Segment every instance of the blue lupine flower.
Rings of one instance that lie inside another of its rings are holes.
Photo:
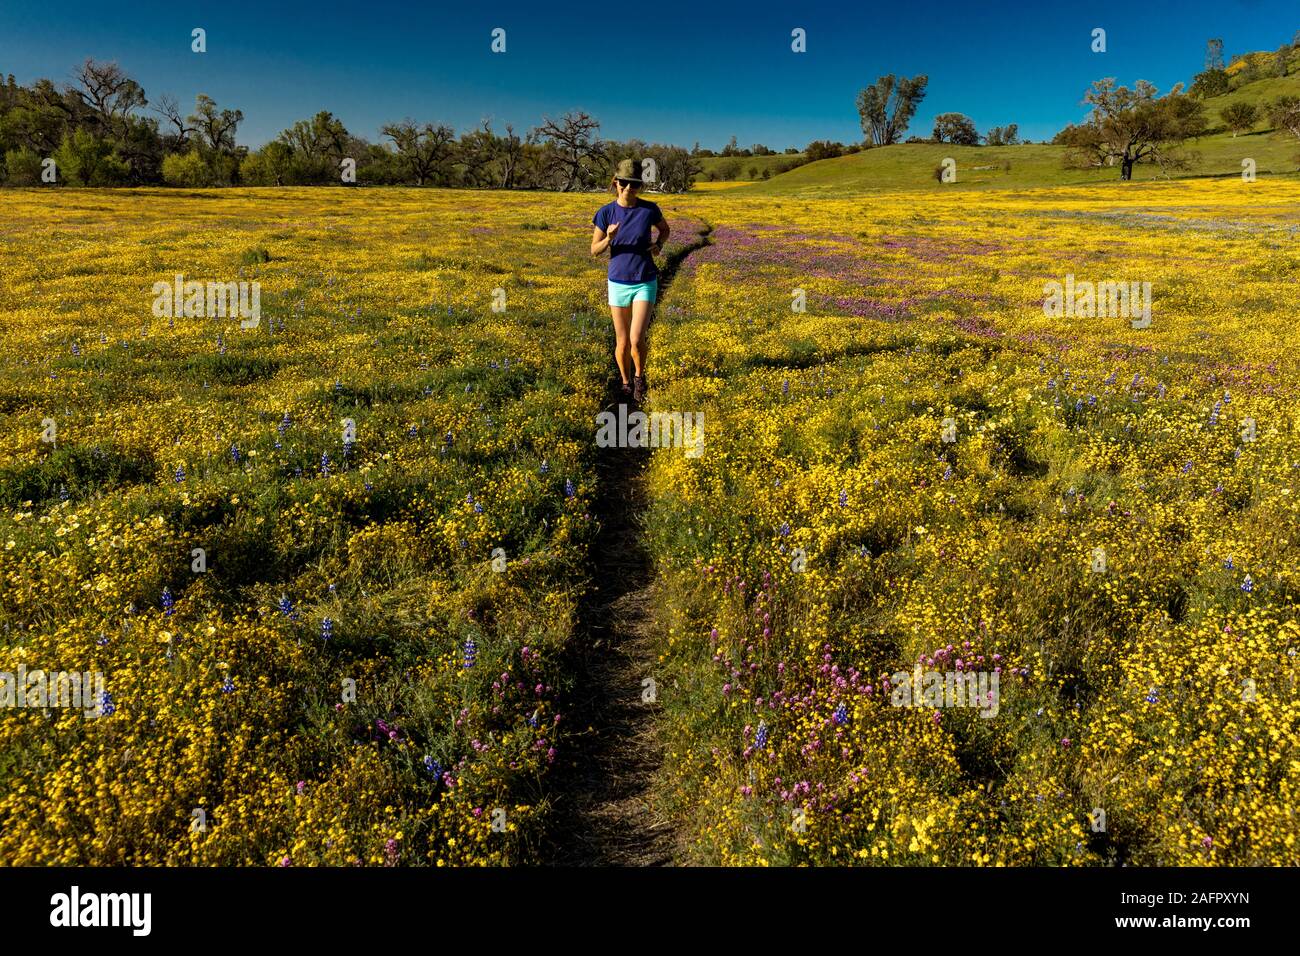
[[[1243,592],[1248,593],[1253,592],[1254,583],[1250,575],[1248,573],[1242,582],[1240,587]]]
[[[184,481],[186,477],[186,472],[183,465],[177,467],[175,474],[175,482],[179,483]]]
[[[219,354],[224,354],[225,351],[224,338],[222,333],[219,333],[218,336],[218,342],[217,342]]]
[[[323,476],[328,476],[330,473],[330,460],[327,453],[322,453],[320,464],[320,471]]]
[[[165,616],[172,616],[174,607],[174,598],[169,588],[164,587],[161,596],[161,605]]]
[[[221,688],[221,692],[226,694],[234,692],[235,688],[233,680],[229,675],[225,675]]]
[[[98,707],[98,711],[101,716],[109,716],[115,712],[116,707],[111,695],[106,689],[99,696]]]
[[[1094,406],[1097,402],[1097,396],[1089,394],[1087,401],[1088,406]]]
[[[277,609],[286,617],[292,618],[295,612],[291,600],[286,596],[282,595],[277,604]]]
[[[788,522],[782,524],[779,530],[780,536],[785,537],[791,535],[791,530],[790,526]]]
[[[1077,399],[1075,405],[1075,411],[1081,411],[1083,407],[1083,403],[1082,399]]]
[[[341,382],[341,380],[336,380],[333,387],[335,393],[341,393],[343,389]]]
[[[423,763],[426,770],[436,779],[442,777],[443,769],[439,762],[431,756],[427,755],[423,758]]]
[[[783,394],[788,395],[789,391],[789,383],[788,379],[783,381],[782,388]]]
[[[1213,407],[1210,418],[1210,425],[1217,425],[1223,402],[1218,400]]]
[[[324,617],[322,621],[321,632],[321,637],[323,641],[327,642],[332,638],[334,623],[331,617]]]
[[[285,411],[282,419],[277,428],[279,434],[283,435],[292,424],[292,419],[289,412]]]
[[[1115,384],[1117,375],[1117,372],[1112,372],[1110,376],[1104,381],[1104,384],[1111,385]]]
[[[1193,461],[1188,461],[1181,469],[1182,473],[1187,474],[1191,472],[1193,468]]]
[[[951,479],[952,475],[952,469],[951,465],[948,465],[945,470],[942,476],[942,480],[947,480]]]
[[[848,494],[846,490],[842,490],[839,494],[839,506],[843,507],[847,506],[848,500]]]
[[[413,424],[408,428],[408,437],[416,437],[418,433],[418,426]]]
[[[841,702],[837,707],[832,716],[832,721],[837,725],[843,725],[848,722],[847,703]]]
[[[78,343],[74,342],[71,349],[73,355],[78,357],[81,353],[80,348]]]
[[[67,501],[70,499],[70,495],[65,485],[61,483],[60,487],[59,496],[61,501]]]
[[[576,494],[576,489],[571,479],[566,478],[565,485],[565,494],[567,498],[573,498]]]
[[[539,467],[539,474],[545,474],[549,472],[549,463],[545,458]]]
[[[468,638],[465,643],[463,650],[464,660],[464,667],[467,669],[474,667],[477,659],[477,646],[472,638]]]
[[[1149,692],[1145,699],[1147,703],[1153,704],[1158,702],[1158,694],[1156,688],[1152,688]]]
[[[1223,568],[1231,570],[1234,566],[1234,560],[1230,555],[1223,563]]]
[[[760,721],[759,725],[756,732],[755,743],[756,748],[761,750],[766,748],[769,738],[769,729],[765,722]]]
[[[241,454],[236,444],[232,443],[230,450],[232,461],[236,465],[240,463],[241,459]]]

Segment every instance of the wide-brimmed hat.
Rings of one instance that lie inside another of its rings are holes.
[[[643,183],[642,176],[642,160],[630,159],[622,159],[618,165],[615,172],[616,179],[639,183]]]

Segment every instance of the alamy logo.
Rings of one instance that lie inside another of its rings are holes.
[[[153,298],[152,315],[161,318],[241,318],[240,327],[247,329],[257,328],[260,323],[260,282],[213,282],[185,281],[184,274],[176,274],[173,283],[158,281],[152,287]]]
[[[104,716],[105,703],[111,701],[106,689],[102,672],[75,672],[34,670],[28,671],[24,664],[20,664],[16,672],[0,671],[0,708],[70,708],[83,710],[84,715],[90,717]]]
[[[1054,280],[1045,282],[1043,312],[1047,318],[1076,317],[1130,318],[1133,328],[1147,328],[1151,323],[1151,282],[1126,282],[1105,281],[1095,284],[1090,281],[1075,282],[1073,274],[1066,274],[1064,285]]]
[[[615,447],[626,448],[665,447],[684,448],[686,458],[700,458],[704,449],[704,412],[655,412],[649,415],[639,411],[628,413],[627,404],[619,404],[617,416],[613,411],[602,411],[595,417],[599,427],[596,437],[597,446],[603,448]]]
[[[999,676],[998,672],[974,671],[923,672],[918,664],[913,673],[899,672],[892,675],[891,704],[896,707],[927,707],[931,708],[966,707],[979,709],[981,718],[995,717],[999,709]]]
[[[58,893],[51,897],[50,924],[55,927],[130,927],[136,937],[147,936],[151,933],[151,893],[81,893],[78,886],[74,885],[69,893]]]

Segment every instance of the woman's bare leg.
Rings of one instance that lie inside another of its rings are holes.
[[[635,375],[643,375],[648,355],[648,344],[647,329],[653,314],[653,303],[642,300],[637,300],[632,303],[631,311],[630,338],[632,358],[635,368]]]
[[[630,384],[631,376],[630,367],[632,355],[630,332],[630,327],[633,320],[633,307],[623,306],[610,306],[616,339],[615,346],[615,359],[624,385]]]

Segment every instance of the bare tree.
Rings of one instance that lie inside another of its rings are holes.
[[[418,185],[424,185],[433,180],[449,156],[455,137],[454,130],[447,126],[428,123],[418,126],[411,118],[398,123],[385,125],[381,130],[382,134],[392,139],[401,160],[406,166]]]
[[[117,135],[123,131],[132,112],[147,105],[143,88],[123,71],[116,62],[103,63],[87,58],[74,74],[75,79],[82,89],[76,91],[78,96],[97,114],[105,129]]]
[[[552,145],[561,191],[570,191],[588,180],[591,166],[605,161],[605,147],[596,135],[599,129],[599,122],[585,112],[576,111],[565,114],[558,122],[547,117],[537,131],[539,135]]]
[[[463,180],[467,186],[481,186],[490,184],[491,178],[488,168],[496,158],[499,150],[498,140],[491,128],[490,120],[486,118],[481,121],[480,127],[468,133],[462,135],[459,146],[458,159],[464,167]]]
[[[197,131],[194,127],[190,126],[183,115],[176,98],[170,95],[164,95],[159,98],[158,104],[154,107],[154,111],[176,128],[176,139],[179,146],[183,148],[186,144],[189,136]]]
[[[1214,38],[1207,41],[1204,69],[1209,70],[1220,70],[1224,69],[1223,50],[1224,44],[1222,38]]]
[[[501,187],[508,189],[514,187],[517,168],[522,155],[523,140],[515,133],[512,125],[506,124],[506,134],[502,141],[501,152],[502,166]]]

